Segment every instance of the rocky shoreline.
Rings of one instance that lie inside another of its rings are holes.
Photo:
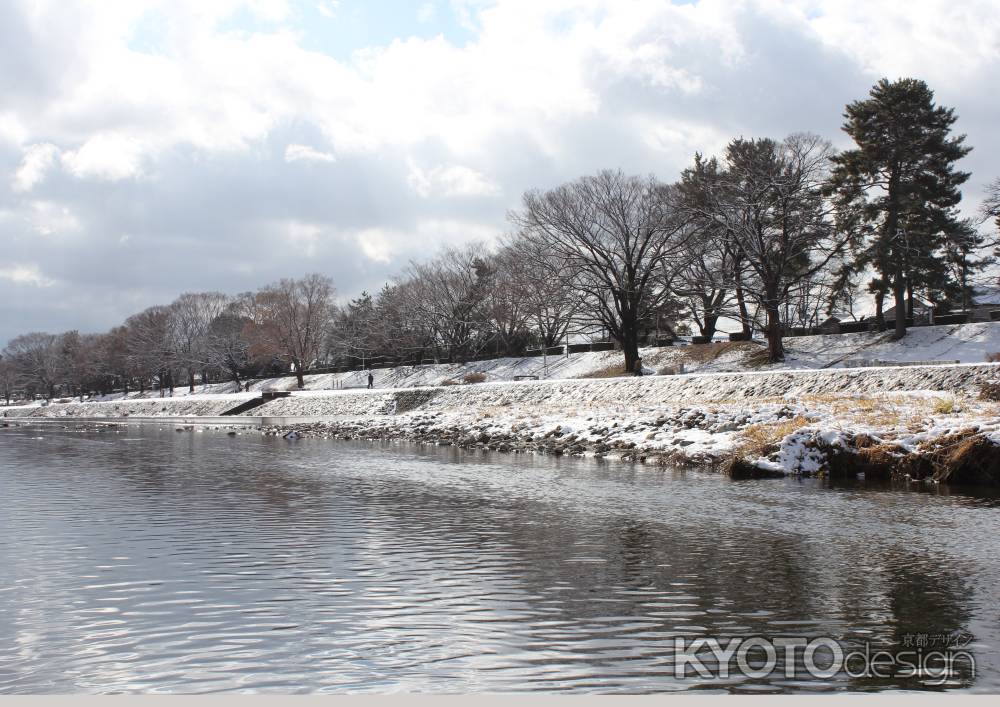
[[[765,406],[764,411],[727,414],[696,408],[687,408],[633,416],[627,419],[609,419],[603,416],[589,416],[578,420],[550,421],[528,418],[521,422],[491,417],[467,418],[441,413],[419,413],[401,417],[380,416],[290,425],[262,426],[263,434],[284,436],[373,441],[399,441],[508,453],[535,453],[572,456],[611,457],[625,461],[715,467],[730,456],[726,451],[727,444],[742,427],[764,419],[791,419],[800,413],[796,408],[781,404]]]
[[[737,479],[797,475],[899,479],[935,483],[993,485],[1000,483],[1000,404],[980,397],[1000,375],[995,365],[975,365],[661,377],[642,379],[578,380],[299,394],[269,402],[255,410],[262,434],[351,440],[398,441],[500,452],[613,458],[648,464],[694,466],[721,471]],[[202,399],[89,403],[20,410],[10,421],[44,418],[125,420],[133,413],[156,416],[218,414],[234,400]],[[262,421],[285,416],[293,422],[270,425]]]
[[[942,398],[919,396],[872,403],[871,399],[844,397],[794,403],[766,403],[750,409],[738,406],[682,407],[620,419],[596,415],[560,421],[541,418],[488,417],[475,419],[440,413],[421,413],[398,417],[383,416],[260,428],[263,434],[348,440],[395,441],[505,453],[606,458],[652,465],[694,467],[725,473],[736,480],[804,476],[889,480],[981,486],[1000,486],[1000,419],[990,404],[969,399],[957,404],[949,399],[952,410],[923,416],[921,408],[942,409]],[[912,416],[900,424],[889,424],[900,407]],[[868,423],[844,412],[844,405],[865,413]]]

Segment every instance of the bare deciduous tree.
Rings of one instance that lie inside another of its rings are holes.
[[[1000,236],[1000,178],[996,178],[987,189],[987,195],[981,207],[981,215],[984,221],[993,219],[999,236]]]
[[[507,288],[517,297],[524,317],[537,336],[539,345],[544,348],[556,346],[565,339],[580,309],[581,297],[574,289],[571,268],[562,260],[540,244],[537,240],[519,235],[508,238],[504,246],[505,257],[502,277]]]
[[[194,392],[196,372],[203,371],[209,361],[209,332],[213,321],[224,312],[230,300],[227,296],[218,292],[205,292],[203,293],[184,293],[170,305],[170,333],[177,362],[187,373],[189,392]]]
[[[329,278],[318,274],[311,274],[299,279],[284,279],[257,292],[253,297],[248,312],[250,322],[247,331],[252,350],[256,349],[258,354],[272,354],[287,360],[294,368],[299,389],[304,387],[304,371],[316,361],[327,338],[331,319],[334,291],[333,283]]]
[[[14,366],[11,361],[4,357],[0,357],[0,394],[4,396],[5,404],[9,406],[18,386],[18,377]]]
[[[238,390],[241,386],[240,374],[250,362],[249,350],[251,346],[243,334],[250,320],[241,315],[239,304],[231,303],[224,311],[213,319],[209,327],[206,338],[206,359],[209,366],[222,372],[234,381]]]
[[[166,388],[173,393],[176,358],[172,346],[169,309],[165,306],[153,306],[127,319],[125,324],[128,334],[128,348],[127,359],[129,367],[134,370],[139,381],[140,393],[144,392],[146,383],[156,381],[162,397]]]
[[[413,317],[428,331],[432,333],[436,348],[447,352],[448,357],[454,360],[464,359],[479,352],[489,340],[485,303],[492,284],[492,272],[481,245],[471,244],[461,248],[446,248],[430,261],[410,264],[405,273],[412,298],[409,309]]]
[[[726,152],[726,176],[722,184],[700,210],[701,214],[716,220],[750,270],[751,277],[742,285],[765,312],[769,360],[773,362],[784,359],[781,311],[792,289],[822,269],[843,250],[848,237],[835,232],[830,202],[822,195],[829,172],[832,149],[828,143],[812,135],[794,135],[781,142],[765,139],[731,141]]]
[[[627,370],[632,371],[637,361],[642,323],[654,316],[670,293],[668,278],[675,276],[678,270],[675,260],[681,256],[691,233],[677,208],[674,190],[651,177],[627,176],[621,172],[604,171],[545,192],[529,191],[524,196],[522,209],[511,216],[524,235],[562,260],[571,275],[574,288],[581,294],[588,315],[607,330],[621,345]]]
[[[33,332],[16,337],[9,342],[3,352],[3,359],[10,362],[18,379],[31,391],[49,397],[53,397],[60,374],[60,360],[57,335],[41,332]]]

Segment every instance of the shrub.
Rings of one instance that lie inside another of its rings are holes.
[[[468,384],[481,383],[486,381],[487,377],[485,373],[479,372],[473,372],[465,375],[462,379],[464,383]]]
[[[753,458],[766,456],[776,450],[781,441],[788,435],[809,424],[809,420],[801,416],[797,416],[789,420],[775,423],[759,423],[751,425],[744,429],[742,433],[742,439],[738,451],[739,455],[746,458]]]
[[[954,398],[936,398],[933,404],[933,411],[938,414],[950,414],[955,412],[955,402]]]
[[[444,379],[438,384],[441,386],[453,386],[458,384],[457,380],[451,379]]]
[[[1000,362],[1000,352],[988,352],[986,355],[986,361],[988,362],[995,363]]]
[[[979,399],[986,401],[1000,402],[1000,381],[992,381],[984,383],[980,387]]]
[[[624,365],[621,363],[615,363],[615,364],[596,370],[580,376],[580,378],[602,378],[623,377],[631,375],[625,371]]]

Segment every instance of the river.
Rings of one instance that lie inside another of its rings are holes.
[[[692,689],[735,692],[929,689],[1000,690],[1000,502],[989,494],[830,485],[819,480],[731,481],[716,474],[579,459],[494,455],[452,449],[354,443],[134,427],[91,432],[41,425],[0,428],[0,693],[265,691],[269,692],[504,692],[519,691],[650,692]],[[848,647],[907,648],[960,643],[974,657],[976,669],[961,667],[941,686],[931,677],[815,677],[798,668],[791,677],[779,669],[766,676],[677,676],[678,640],[709,637],[829,637]]]

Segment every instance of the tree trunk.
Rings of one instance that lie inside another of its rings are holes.
[[[912,281],[908,280],[906,285],[907,307],[907,318],[913,319],[914,315],[914,295]]]
[[[893,285],[895,305],[895,328],[893,339],[898,340],[904,337],[906,332],[905,286],[903,255],[900,251],[900,245],[895,241],[898,237],[899,213],[899,167],[894,165],[890,176],[888,190],[888,208],[885,237],[891,249],[892,257],[891,261],[894,270]]]
[[[295,360],[295,370],[298,388],[303,390],[304,386],[304,376],[302,366]]]
[[[716,305],[713,298],[702,297],[702,302],[704,310],[704,317],[703,322],[699,325],[699,329],[702,336],[707,337],[711,340],[715,333],[717,324],[719,317]]]
[[[195,393],[195,378],[193,369],[189,368],[188,370],[189,378],[189,393]]]
[[[631,316],[625,315],[622,318],[620,334],[618,341],[622,348],[622,352],[625,356],[625,374],[627,375],[635,372],[635,362],[639,360],[639,328],[637,324],[631,320]]]
[[[719,318],[717,314],[710,314],[706,313],[704,320],[704,324],[699,328],[702,336],[711,340],[716,332],[717,323]]]
[[[737,285],[735,289],[737,300],[740,319],[742,327],[742,333],[745,337],[749,338],[752,332],[749,314],[743,289],[741,283],[739,274],[737,274]]]
[[[906,310],[905,287],[902,277],[896,277],[894,284],[895,320],[894,340],[902,339],[906,333]]]
[[[877,331],[883,331],[885,328],[884,311],[884,302],[885,292],[882,290],[878,290],[875,294],[875,305],[876,309],[875,314],[875,325]]]
[[[777,302],[777,297],[772,298],[770,296],[765,303],[768,350],[768,360],[772,363],[784,361],[784,352],[782,338],[780,312]]]
[[[625,362],[625,373],[630,374],[634,373],[636,363],[639,359],[638,346],[638,337],[633,331],[624,336],[621,344]]]

